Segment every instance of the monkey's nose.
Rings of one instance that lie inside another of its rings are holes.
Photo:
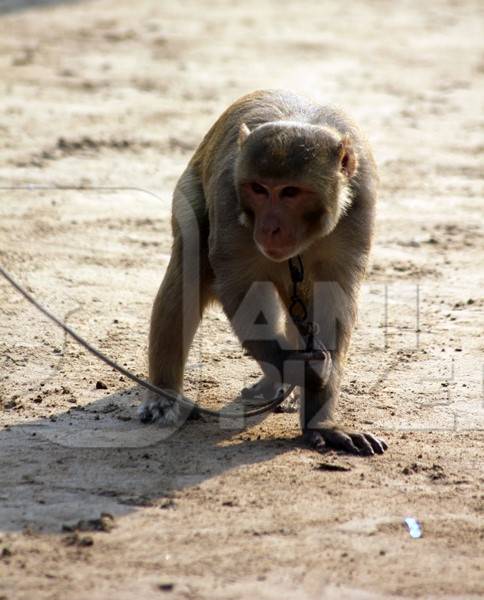
[[[269,232],[269,236],[273,238],[274,237],[279,237],[281,232],[281,231],[280,227],[275,227]]]
[[[264,226],[263,225],[262,231],[263,235],[268,238],[270,239],[279,236],[281,232],[281,229],[279,225],[274,225],[268,224]]]

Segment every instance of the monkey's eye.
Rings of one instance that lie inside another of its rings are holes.
[[[300,188],[293,186],[285,186],[281,191],[280,195],[281,197],[290,198],[296,197],[300,192]]]
[[[256,182],[251,182],[250,187],[253,193],[257,195],[268,195],[268,192],[266,188],[260,184]]]

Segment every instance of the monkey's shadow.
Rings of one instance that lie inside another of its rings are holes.
[[[0,468],[0,531],[16,531],[26,527],[47,532],[61,530],[63,525],[72,525],[83,519],[94,519],[104,511],[118,517],[144,506],[173,504],[170,499],[178,491],[201,483],[226,471],[262,461],[267,461],[295,447],[299,441],[271,439],[245,440],[240,438],[241,427],[257,423],[265,417],[250,418],[246,423],[223,420],[218,422],[188,421],[179,429],[164,429],[155,424],[143,425],[138,421],[134,399],[137,391],[133,389],[127,392],[112,394],[80,408],[74,408],[50,418],[44,418],[16,425],[0,432],[0,453],[2,457]]]

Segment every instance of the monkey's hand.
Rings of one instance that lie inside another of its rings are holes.
[[[138,412],[141,422],[146,423],[158,422],[161,426],[173,426],[181,424],[186,418],[185,412],[181,407],[179,403],[168,397],[146,389],[143,402],[139,408]],[[175,394],[177,393],[170,390],[171,393]]]
[[[308,429],[304,432],[305,439],[310,446],[319,452],[324,453],[330,448],[347,452],[353,454],[367,456],[377,454],[383,454],[388,447],[385,441],[379,439],[370,433],[360,433],[347,430],[333,424],[325,425],[323,422],[320,427]]]

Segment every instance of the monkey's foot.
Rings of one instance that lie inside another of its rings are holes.
[[[251,386],[242,389],[241,394],[242,404],[247,407],[254,408],[265,405],[269,401],[286,392],[289,388],[289,384],[279,384],[272,381],[266,377],[262,377],[260,380]],[[276,407],[275,411],[280,412],[296,412],[298,409],[297,403],[299,399],[294,390],[284,401],[280,406]]]
[[[241,392],[241,398],[245,400],[251,400],[258,401],[262,404],[266,401],[274,398],[276,394],[282,386],[264,376],[254,384],[248,387],[243,388]]]
[[[274,410],[275,413],[294,413],[299,412],[300,401],[301,399],[299,388],[295,388],[285,399],[281,404],[277,406]]]
[[[329,448],[345,451],[352,454],[367,456],[378,454],[383,454],[388,447],[385,441],[381,440],[369,433],[361,433],[348,431],[334,426],[329,426],[316,429],[309,429],[304,434],[305,439],[310,446],[319,452],[324,452]]]
[[[158,422],[161,426],[172,426],[180,424],[185,419],[181,409],[180,404],[172,399],[150,391],[147,391],[143,402],[139,408],[138,412],[141,422],[148,423]]]

